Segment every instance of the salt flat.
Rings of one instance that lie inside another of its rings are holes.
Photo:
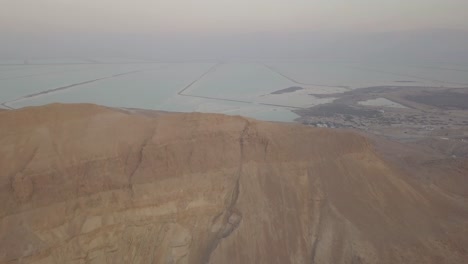
[[[358,104],[368,106],[379,106],[384,107],[403,108],[408,108],[400,104],[389,100],[385,98],[377,98],[375,99],[371,99],[363,101],[358,102]]]

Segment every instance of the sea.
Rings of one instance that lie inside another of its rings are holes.
[[[468,65],[444,63],[405,63],[310,60],[306,61],[238,61],[208,61],[168,62],[135,60],[124,58],[95,58],[89,59],[63,58],[55,59],[0,59],[0,108],[12,109],[56,103],[89,103],[122,108],[134,108],[181,112],[203,112],[245,116],[268,121],[290,122],[299,117],[293,111],[333,102],[334,96],[319,97],[324,94],[338,94],[362,88],[385,86],[468,87]],[[292,87],[300,88],[274,93]]]

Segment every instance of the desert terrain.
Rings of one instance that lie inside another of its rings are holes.
[[[391,86],[383,86],[358,89],[343,93],[322,95],[313,94],[317,97],[329,97],[336,98],[332,103],[320,105],[306,109],[295,110],[301,117],[296,120],[309,126],[352,129],[394,140],[419,147],[423,146],[451,158],[468,157],[468,89],[462,88]]]
[[[0,263],[465,263],[468,258],[468,162],[463,151],[455,158],[421,145],[417,148],[388,136],[349,129],[316,128],[302,125],[263,122],[243,117],[195,113],[170,113],[111,108],[87,104],[54,104],[0,112]],[[452,118],[454,124],[463,123],[462,119]]]

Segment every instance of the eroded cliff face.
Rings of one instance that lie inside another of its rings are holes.
[[[467,192],[454,194],[430,184],[421,183],[392,167],[379,156],[365,137],[353,133],[255,121],[250,119],[211,114],[167,114],[154,116],[90,105],[57,105],[0,112],[0,263],[463,263],[468,260],[468,217]],[[460,182],[467,184],[466,178],[457,177]]]

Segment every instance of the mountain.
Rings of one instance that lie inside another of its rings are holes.
[[[354,132],[306,127],[301,125],[260,122],[251,119],[214,114],[156,113],[145,111],[106,108],[94,105],[53,105],[0,112],[0,263],[466,263],[468,256],[468,161],[455,159],[426,160],[416,152],[404,151],[406,146],[392,142],[376,143],[375,139]]]

